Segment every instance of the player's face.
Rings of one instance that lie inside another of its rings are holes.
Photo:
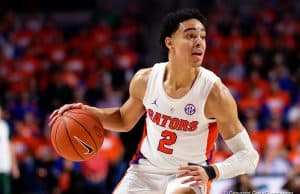
[[[170,49],[171,54],[174,54],[176,60],[187,62],[187,63],[192,65],[192,67],[197,67],[201,65],[203,60],[204,55],[206,48],[206,33],[205,29],[203,25],[199,20],[195,19],[190,19],[180,23],[178,30],[171,36],[170,40],[172,45]]]

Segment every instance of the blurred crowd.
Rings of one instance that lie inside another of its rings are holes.
[[[154,64],[145,64],[144,57],[147,52],[147,42],[140,37],[147,29],[134,4],[129,4],[126,12],[121,15],[106,7],[96,14],[91,25],[70,30],[58,25],[51,19],[38,14],[18,14],[11,10],[4,12],[0,21],[0,99],[3,109],[3,119],[7,121],[10,127],[11,141],[14,146],[20,172],[20,178],[13,180],[13,193],[63,194],[90,193],[110,193],[122,176],[127,167],[143,129],[142,120],[129,134],[121,134],[106,132],[104,143],[97,157],[81,163],[67,161],[58,156],[53,150],[50,139],[50,130],[47,124],[49,114],[55,109],[66,103],[80,102],[99,107],[120,106],[128,96],[127,90],[129,81],[136,70]],[[276,5],[263,3],[252,12],[243,12],[238,9],[229,10],[220,2],[215,4],[207,14],[207,50],[203,66],[213,71],[223,79],[237,101],[241,120],[246,127],[254,144],[261,156],[256,175],[287,175],[291,177],[300,175],[300,16],[293,8],[279,1]],[[214,159],[216,161],[222,160],[231,154],[223,142],[219,140]]]

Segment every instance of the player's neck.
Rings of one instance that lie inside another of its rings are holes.
[[[174,89],[187,88],[191,88],[199,72],[199,68],[193,68],[195,67],[187,68],[180,67],[180,64],[171,64],[171,62],[170,61],[167,65],[166,70],[164,76],[164,81],[165,85]]]

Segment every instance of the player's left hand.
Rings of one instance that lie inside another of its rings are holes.
[[[188,177],[185,179],[183,179],[182,184],[187,183],[192,187],[195,186],[205,186],[207,183],[209,179],[209,178],[205,170],[201,166],[195,165],[188,165],[184,164],[186,165],[182,165],[177,169],[180,171],[181,171],[177,176],[177,178],[182,177]]]

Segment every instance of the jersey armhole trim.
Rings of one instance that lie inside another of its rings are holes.
[[[207,100],[208,97],[210,93],[212,88],[217,81],[221,79],[217,77],[215,77],[217,78],[213,80],[211,85],[209,87],[209,91],[204,97],[203,103],[202,106],[203,107],[202,111],[203,111],[202,113],[205,120],[209,123],[216,122],[216,119],[214,118],[208,118],[205,113],[205,107]]]

